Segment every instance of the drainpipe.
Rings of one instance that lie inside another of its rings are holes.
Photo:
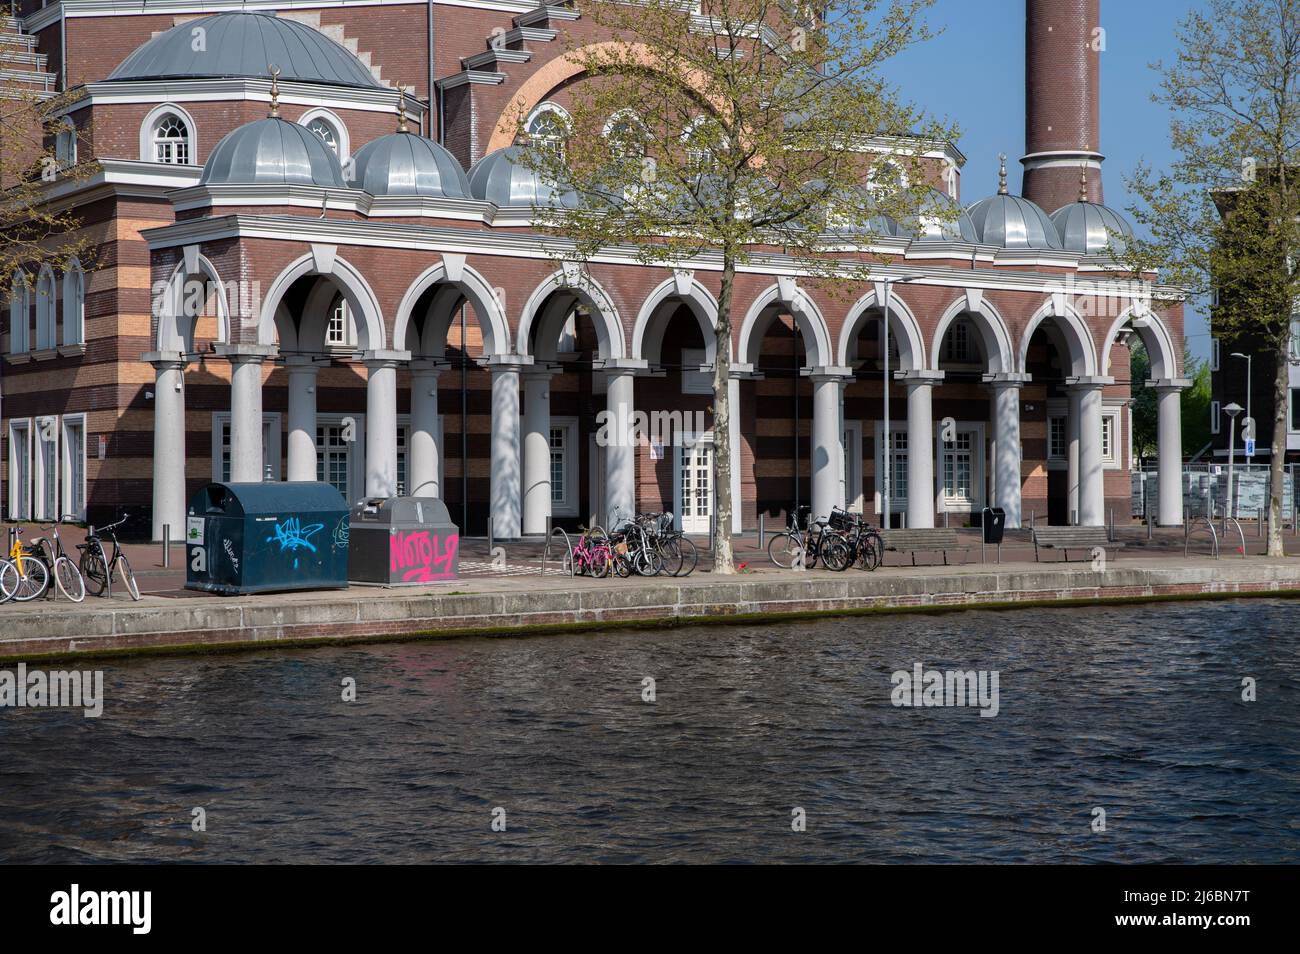
[[[429,109],[425,116],[426,136],[432,138],[429,134],[434,118],[435,81],[434,44],[434,0],[426,0],[427,22],[428,84],[428,97]],[[442,140],[442,131],[441,112],[437,115],[438,123],[437,141],[441,144]]]

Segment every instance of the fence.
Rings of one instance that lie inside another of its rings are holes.
[[[1228,500],[1228,468],[1226,464],[1185,465],[1182,475],[1184,509],[1188,517],[1194,518],[1223,513],[1226,504],[1236,503],[1228,511],[1244,517],[1253,517],[1261,511],[1266,513],[1270,502],[1268,465],[1237,464],[1233,470],[1233,501]],[[1139,519],[1158,514],[1159,498],[1158,476],[1154,466],[1131,472],[1131,515]],[[1300,478],[1300,466],[1287,465],[1283,485],[1283,514],[1285,520],[1290,520],[1295,512],[1297,482]]]

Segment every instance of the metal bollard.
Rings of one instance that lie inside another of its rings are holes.
[[[494,547],[493,526],[491,515],[489,514],[487,526],[487,534],[488,554],[490,559]]]
[[[765,514],[760,512],[759,516],[758,535],[758,548],[760,552],[763,551],[765,539]]]
[[[163,559],[162,564],[164,568],[170,568],[170,524],[163,524]]]
[[[1257,509],[1257,533],[1259,538],[1262,539],[1264,535],[1263,530],[1263,507]]]
[[[945,529],[950,528],[950,512],[946,510],[944,512],[944,525]]]

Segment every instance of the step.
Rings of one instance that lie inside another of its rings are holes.
[[[0,63],[13,64],[13,68],[21,69],[25,67],[38,71],[44,71],[47,65],[48,55],[39,53],[11,50],[7,50],[0,47]]]
[[[58,78],[54,74],[41,71],[38,72],[0,68],[0,79],[34,86],[46,91],[52,90]]]
[[[542,4],[533,10],[528,11],[513,18],[513,23],[518,26],[550,27],[553,22],[570,22],[580,18],[580,13],[572,7],[552,4]]]
[[[37,45],[37,38],[31,35],[7,32],[0,32],[0,47],[21,47],[27,50],[35,50]]]
[[[517,50],[506,48],[493,48],[481,53],[462,58],[461,62],[464,69],[469,70],[484,70],[495,71],[495,67],[501,64],[516,64],[525,63],[531,60],[531,53],[524,50]]]

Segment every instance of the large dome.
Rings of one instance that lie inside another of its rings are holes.
[[[485,156],[474,165],[469,174],[470,191],[474,198],[492,202],[501,208],[523,208],[536,206],[559,205],[572,208],[578,205],[578,196],[570,190],[560,190],[540,177],[536,171],[523,162],[521,148],[512,146],[497,150]]]
[[[281,80],[356,87],[382,88],[366,66],[352,53],[317,30],[296,21],[261,13],[235,12],[211,15],[177,25],[136,48],[109,76],[109,80],[136,80],[198,78],[267,77],[270,64],[279,67]],[[196,36],[203,36],[203,44],[196,44]]]
[[[315,133],[300,125],[278,118],[268,118],[241,126],[226,135],[213,149],[204,167],[200,184],[291,184],[346,188],[341,167],[336,156]]]
[[[897,235],[919,242],[978,242],[978,235],[971,219],[967,212],[958,208],[952,198],[931,187],[915,213],[897,222]]]
[[[353,159],[354,185],[375,196],[393,195],[470,198],[470,183],[459,162],[448,150],[431,140],[409,132],[397,132],[372,140],[356,152]]]
[[[1058,232],[1052,221],[1040,207],[1030,200],[1004,193],[999,193],[974,203],[968,211],[982,244],[1014,249],[1060,250],[1062,246]]]
[[[1106,206],[1086,201],[1077,201],[1065,206],[1051,214],[1050,218],[1059,235],[1065,249],[1086,254],[1097,254],[1103,252],[1112,241],[1117,252],[1123,252],[1133,234],[1132,227],[1124,217]]]

